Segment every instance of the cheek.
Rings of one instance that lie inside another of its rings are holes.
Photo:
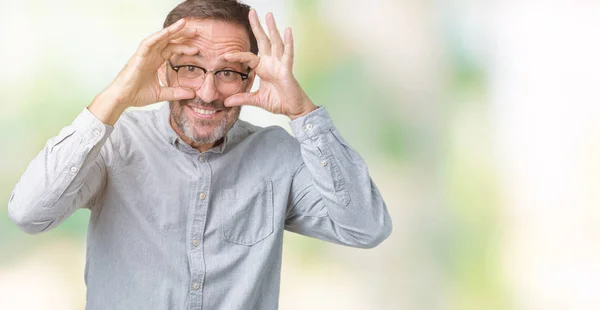
[[[170,87],[172,86],[176,86],[173,84],[176,84],[176,75],[171,71],[173,70],[168,70],[170,71],[165,74],[166,81],[166,85],[164,86],[168,86]]]
[[[232,107],[227,113],[227,117],[231,122],[235,122],[239,116],[241,108],[242,107]]]
[[[178,118],[186,117],[184,109],[184,106],[178,101],[173,103],[171,107],[172,115]]]

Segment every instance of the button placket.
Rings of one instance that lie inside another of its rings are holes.
[[[210,157],[208,153],[196,153],[190,158],[198,172],[199,178],[195,192],[196,198],[193,202],[194,213],[190,220],[191,228],[188,241],[188,250],[191,258],[189,262],[190,276],[192,280],[189,287],[190,293],[190,308],[196,309],[201,307],[203,298],[203,282],[205,277],[204,244],[204,234],[209,200],[211,180],[211,167],[207,163]]]

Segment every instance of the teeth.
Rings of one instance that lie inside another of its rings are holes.
[[[216,113],[216,110],[207,110],[195,108],[192,109],[196,112],[196,113],[204,115],[208,115]]]

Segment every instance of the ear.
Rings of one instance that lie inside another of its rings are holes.
[[[248,75],[247,84],[245,89],[244,92],[250,92],[250,91],[252,88],[256,75],[255,71],[253,69]]]
[[[167,75],[167,62],[164,62],[163,65],[161,65],[157,71],[160,84],[163,86],[167,86],[169,85]]]

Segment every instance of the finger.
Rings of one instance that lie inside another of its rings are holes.
[[[145,56],[150,53],[151,49],[159,42],[164,40],[170,36],[180,31],[185,25],[185,19],[180,19],[180,20],[156,33],[144,39],[140,45],[138,51],[141,56]]]
[[[185,55],[192,56],[198,54],[199,50],[197,47],[187,45],[183,44],[169,43],[161,52],[161,56],[165,62],[166,61],[169,60],[172,56],[176,54],[181,55]]]
[[[259,49],[259,53],[262,55],[271,55],[271,43],[269,39],[263,29],[258,18],[257,12],[253,9],[249,13],[249,19],[251,26],[253,32],[257,40],[258,45]]]
[[[249,93],[245,92],[247,93],[239,93],[231,96],[224,101],[224,105],[227,107],[232,107],[245,105],[256,106],[260,107],[259,104],[258,96],[255,92]]]
[[[171,35],[166,39],[160,42],[164,42],[168,40],[168,42],[177,42],[182,40],[180,39],[192,38],[198,35],[198,30],[195,28],[185,28]]]
[[[266,16],[267,27],[269,31],[269,33],[271,44],[271,54],[279,59],[282,55],[284,50],[284,45],[282,40],[273,15],[272,13],[268,13]]]
[[[161,87],[159,95],[159,102],[164,101],[169,101],[180,100],[191,99],[195,97],[195,93],[193,90],[181,87]]]
[[[260,61],[260,58],[256,55],[250,52],[238,52],[234,53],[231,53],[223,55],[225,59],[230,62],[247,63],[250,68],[253,69],[257,67]]]
[[[285,45],[284,53],[283,54],[282,59],[282,63],[291,70],[293,66],[294,54],[294,45],[292,32],[291,28],[286,28],[284,35]]]

